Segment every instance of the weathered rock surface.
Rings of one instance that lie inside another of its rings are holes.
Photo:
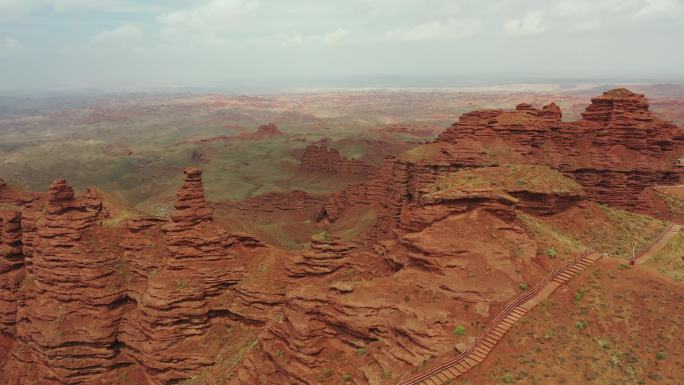
[[[464,140],[490,141],[502,151],[509,151],[539,163],[559,169],[576,180],[585,187],[590,197],[601,202],[627,208],[640,208],[638,195],[653,184],[668,184],[675,183],[684,177],[684,173],[675,167],[675,160],[684,150],[684,132],[675,125],[661,120],[650,112],[648,102],[643,95],[633,93],[625,89],[616,89],[594,98],[578,122],[565,123],[560,121],[560,110],[555,106],[546,106],[542,112],[526,105],[513,112],[499,110],[493,111],[478,111],[467,114],[439,137],[441,142],[458,143]]]
[[[19,286],[25,273],[24,268],[24,257],[22,251],[21,226],[21,213],[13,211],[0,210],[0,329],[4,334],[11,335],[15,335],[15,330],[17,307],[17,295]]]
[[[455,351],[457,342],[462,339],[453,333],[454,326],[484,323],[494,312],[489,309],[515,296],[517,284],[523,279],[518,273],[536,254],[536,246],[518,226],[506,223],[484,211],[463,215],[455,215],[436,223],[422,232],[404,237],[392,253],[394,258],[404,255],[401,270],[391,275],[376,274],[371,280],[339,279],[328,285],[310,285],[288,291],[281,318],[269,324],[260,336],[258,345],[247,357],[232,384],[260,384],[293,383],[299,384],[338,383],[345,373],[358,384],[374,384],[398,380],[392,374],[414,367],[435,356]],[[478,227],[470,226],[476,219]],[[351,255],[350,260],[363,257]]]
[[[301,160],[300,169],[306,172],[322,172],[330,174],[337,174],[347,176],[353,176],[369,178],[374,176],[376,172],[376,168],[360,160],[353,159],[349,159],[342,157],[338,150],[327,147],[325,143],[319,144],[311,144],[305,150]]]
[[[111,238],[101,244],[94,235],[101,219],[101,202],[97,202],[91,194],[76,196],[72,188],[63,180],[56,180],[50,188],[47,202],[35,224],[36,234],[31,243],[32,269],[27,273],[18,296],[19,306],[16,317],[16,344],[9,366],[13,368],[10,383],[29,384],[54,384],[107,383],[112,381],[113,368],[122,363],[117,358],[119,347],[116,340],[117,325],[121,315],[120,302],[125,296],[114,270],[117,254]],[[31,229],[32,223],[26,229]]]
[[[256,132],[252,133],[250,136],[251,139],[267,139],[275,137],[282,136],[283,134],[273,122],[268,124],[259,126]]]
[[[287,265],[288,273],[289,277],[298,278],[330,274],[350,264],[348,256],[353,247],[337,238],[326,233],[312,235],[310,243],[311,248],[300,252],[295,252],[292,258],[291,263]]]
[[[457,122],[439,136],[436,142],[417,147],[386,164],[375,179],[363,184],[350,186],[342,192],[332,195],[322,209],[318,219],[338,220],[348,208],[361,204],[375,204],[381,206],[377,237],[393,236],[391,230],[400,227],[414,231],[455,211],[467,210],[464,205],[447,209],[432,207],[422,197],[426,188],[441,179],[466,168],[499,167],[509,164],[533,164],[546,166],[561,172],[581,185],[589,199],[628,209],[649,211],[652,205],[641,193],[654,184],[672,185],[684,181],[684,168],[674,166],[677,158],[684,154],[684,131],[675,125],[661,120],[649,112],[646,97],[618,88],[594,99],[579,122],[563,122],[560,108],[552,103],[539,110],[528,104],[519,104],[514,111],[500,110],[473,111],[462,115]],[[502,200],[501,194],[485,194],[471,189],[462,199],[485,205],[496,201],[505,205],[523,207],[530,212],[548,215],[570,206],[584,197],[584,193],[569,195],[548,190],[529,191],[509,188],[508,198]]]
[[[290,191],[288,192],[275,192],[263,194],[244,201],[234,202],[224,202],[223,204],[243,211],[274,212],[281,211],[285,212],[298,211],[308,212],[317,210],[326,200],[325,196],[319,195],[314,195],[301,191]]]
[[[212,211],[204,198],[200,169],[186,169],[184,183],[178,192],[174,211],[170,219],[142,218],[131,220],[125,228],[104,225],[103,220],[109,212],[98,193],[90,188],[78,196],[64,180],[54,181],[46,199],[27,204],[21,211],[0,211],[0,288],[0,331],[15,340],[10,359],[5,368],[3,380],[9,385],[113,384],[118,378],[118,368],[138,367],[148,384],[167,384],[191,377],[214,362],[213,353],[196,347],[206,343],[208,330],[217,322],[243,322],[249,324],[264,324],[284,300],[284,287],[252,282],[241,283],[244,267],[251,263],[246,255],[261,258],[276,253],[249,235],[229,233],[213,222]],[[273,257],[274,263],[282,259]]]

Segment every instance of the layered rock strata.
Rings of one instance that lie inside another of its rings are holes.
[[[120,347],[117,341],[117,326],[122,314],[120,304],[125,295],[115,271],[117,253],[109,238],[106,243],[99,243],[96,236],[101,218],[101,203],[88,194],[84,197],[75,195],[73,189],[63,180],[57,180],[51,185],[46,205],[35,221],[21,226],[30,233],[35,224],[35,234],[26,238],[32,258],[32,267],[24,279],[18,298],[19,306],[16,317],[16,344],[9,366],[16,369],[9,383],[28,384],[56,384],[107,383],[113,380],[113,368],[123,363],[117,357]]]
[[[654,184],[672,185],[684,181],[684,168],[676,166],[676,160],[684,154],[684,131],[675,125],[661,120],[649,112],[647,98],[624,89],[617,89],[594,98],[579,122],[563,122],[561,109],[553,103],[537,109],[528,104],[519,104],[514,111],[500,110],[473,111],[462,115],[457,122],[439,136],[436,142],[417,147],[388,162],[375,178],[363,184],[353,185],[339,193],[333,194],[322,208],[318,218],[334,221],[341,217],[346,210],[359,204],[380,206],[377,237],[393,236],[392,230],[401,226],[415,230],[421,221],[428,223],[445,215],[445,210],[437,210],[421,201],[422,191],[439,180],[463,169],[504,166],[508,164],[533,164],[546,166],[561,172],[581,185],[589,199],[627,209],[652,212],[653,204],[641,193]],[[511,189],[509,195],[532,212],[550,214],[577,201],[583,194],[574,197]],[[510,206],[514,202],[498,199],[499,203]],[[490,195],[485,201],[493,202]]]
[[[311,144],[305,150],[301,160],[300,169],[306,172],[322,172],[330,174],[337,174],[345,176],[352,176],[368,178],[374,176],[376,171],[375,167],[359,160],[353,159],[349,159],[342,157],[338,150],[330,148],[324,143],[320,144]]]

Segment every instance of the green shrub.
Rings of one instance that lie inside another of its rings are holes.
[[[520,289],[525,291],[529,289],[529,285],[527,283],[523,282],[518,285],[518,286]]]
[[[453,331],[453,334],[457,336],[463,336],[465,333],[465,329],[463,326],[459,325],[460,326],[455,327]]]
[[[345,384],[351,381],[352,379],[352,375],[349,373],[344,373],[342,377],[342,378]]]
[[[573,297],[573,301],[576,306],[582,299],[584,294],[584,293],[582,290],[577,290],[574,295]]]
[[[656,358],[659,360],[664,360],[668,357],[667,356],[666,352],[662,351],[660,351],[656,353]]]
[[[579,321],[575,323],[575,328],[576,326],[577,330],[581,331],[586,329],[588,325],[588,322],[583,320],[584,321]]]
[[[505,374],[503,377],[503,382],[507,384],[509,384],[513,382],[513,376],[510,374]]]
[[[552,247],[550,247],[546,249],[546,253],[549,258],[556,258],[558,254],[556,249]]]

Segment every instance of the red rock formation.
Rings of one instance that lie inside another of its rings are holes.
[[[259,126],[256,132],[245,134],[240,134],[238,138],[240,139],[257,140],[270,139],[284,135],[273,122],[265,125]]]
[[[21,213],[14,211],[10,211],[0,210],[0,332],[9,335],[15,335],[15,328],[17,308],[17,292],[24,275],[24,257],[22,252],[21,231]]]
[[[384,276],[376,271],[370,280],[334,279],[327,285],[304,285],[288,292],[281,317],[268,325],[260,337],[257,347],[247,355],[238,375],[230,384],[334,383],[346,373],[358,384],[380,384],[388,381],[388,372],[397,373],[422,363],[433,356],[453,351],[457,338],[453,333],[454,325],[481,322],[488,317],[493,304],[514,297],[517,283],[522,279],[517,272],[536,252],[536,246],[517,226],[508,224],[486,213],[472,213],[478,218],[478,226],[472,226],[473,217],[454,216],[436,223],[425,231],[404,237],[393,254],[405,254],[403,269],[391,275]],[[351,262],[356,263],[373,258],[366,255],[349,255]],[[506,249],[507,241],[519,246],[516,250]]]
[[[463,207],[446,209],[426,206],[426,201],[420,201],[423,189],[440,179],[466,167],[486,167],[512,163],[534,163],[555,168],[575,180],[585,188],[589,198],[620,207],[648,211],[649,203],[642,200],[642,191],[654,184],[672,184],[684,179],[684,172],[674,164],[678,154],[684,153],[684,135],[681,129],[652,115],[644,97],[625,90],[615,90],[593,99],[582,121],[571,123],[562,123],[560,107],[552,103],[539,110],[528,104],[519,104],[514,111],[494,110],[476,111],[465,114],[451,127],[441,134],[437,142],[421,146],[407,152],[398,159],[374,180],[364,184],[351,186],[341,193],[332,195],[318,217],[335,221],[349,208],[359,204],[376,204],[380,206],[378,236],[392,236],[392,230],[400,227],[413,231]],[[581,197],[518,191],[511,194],[525,210],[539,214],[556,212],[559,208],[572,206]],[[373,189],[379,193],[371,197],[369,191]],[[499,214],[507,216],[506,209]]]
[[[17,375],[8,379],[10,383],[30,383],[31,379],[41,384],[109,383],[113,377],[112,369],[121,363],[117,358],[116,326],[121,316],[121,310],[117,305],[124,295],[114,270],[117,255],[109,239],[100,245],[93,233],[98,232],[101,204],[93,200],[93,196],[76,197],[71,187],[61,179],[52,184],[44,211],[35,224],[37,233],[31,249],[33,259],[32,268],[26,277],[19,292],[16,335],[17,339],[10,366],[17,369],[11,372]]]
[[[344,267],[349,266],[350,262],[348,256],[352,248],[349,244],[343,242],[338,238],[325,233],[313,235],[310,242],[311,249],[295,253],[292,258],[291,263],[287,265],[288,273],[289,277],[299,278],[330,274]]]
[[[321,143],[320,145],[314,144],[309,145],[305,150],[301,160],[300,169],[306,172],[322,172],[331,174],[335,174],[368,178],[373,177],[376,171],[374,167],[362,161],[353,159],[347,159],[341,156],[338,150],[334,149],[329,149],[325,143]]]
[[[189,347],[202,341],[210,326],[211,299],[238,282],[241,276],[240,262],[229,250],[235,242],[225,231],[212,223],[212,211],[204,199],[201,170],[190,168],[185,170],[184,182],[177,194],[175,209],[170,222],[160,228],[165,247],[158,261],[145,264],[136,263],[131,266],[138,280],[146,281],[144,293],[140,288],[132,295],[138,304],[137,313],[130,316],[131,324],[120,338],[122,342],[131,347],[131,355],[143,365],[154,383],[163,384],[189,377],[202,368],[213,363],[210,357]],[[137,234],[157,226],[158,221],[135,221],[129,228],[129,234],[126,244],[127,259],[132,260],[142,251],[150,251],[149,246]]]
[[[314,195],[301,191],[295,191],[266,193],[249,199],[244,201],[232,202],[224,202],[223,205],[245,211],[272,212],[281,211],[285,212],[298,211],[315,211],[325,202],[326,198],[320,195]]]

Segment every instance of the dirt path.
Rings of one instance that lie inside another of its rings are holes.
[[[641,255],[637,259],[637,264],[643,264],[659,252],[662,248],[666,246],[670,239],[682,230],[682,226],[676,223],[667,230],[662,237],[661,237]]]

